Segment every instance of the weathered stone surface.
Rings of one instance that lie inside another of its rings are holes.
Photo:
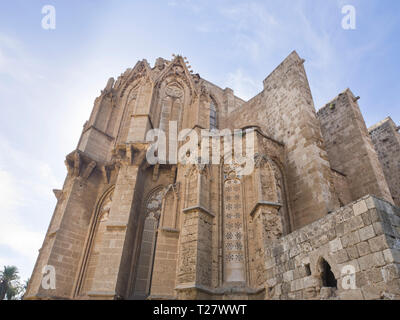
[[[376,252],[378,253],[372,253],[368,255],[361,257],[358,260],[360,265],[360,269],[363,270],[368,270],[375,267],[379,267],[385,265],[385,261],[382,253],[380,252]]]
[[[247,102],[235,96],[232,89],[223,89],[190,72],[183,57],[177,56],[170,61],[159,58],[152,68],[146,60],[140,61],[116,80],[110,79],[94,104],[92,113],[84,128],[76,150],[65,157],[68,173],[62,190],[56,191],[57,205],[27,290],[26,299],[322,299],[394,299],[400,296],[398,269],[400,262],[400,210],[391,203],[399,204],[399,171],[396,165],[400,155],[398,131],[393,131],[393,122],[386,120],[368,131],[356,99],[350,90],[346,90],[316,113],[302,59],[293,51],[264,81],[263,91]],[[221,154],[217,155],[217,164],[151,163],[145,158],[151,143],[145,140],[151,128],[165,131],[168,155],[173,158],[170,148],[177,144],[172,135],[175,130],[191,129],[200,135],[202,129],[230,130],[255,127],[255,169],[248,175],[237,174],[238,164],[227,164]],[[45,290],[41,287],[42,269],[46,264],[56,267],[56,290]],[[344,288],[343,281],[355,278],[356,288]]]
[[[366,227],[359,230],[360,240],[363,241],[373,238],[375,235],[375,233],[372,225],[370,225]]]
[[[358,252],[360,257],[362,257],[368,254],[370,254],[371,250],[369,245],[368,242],[364,241],[357,244],[357,246]]]
[[[370,128],[369,131],[374,147],[377,152],[379,159],[382,164],[384,174],[394,201],[397,206],[400,206],[400,171],[398,165],[400,161],[400,135],[398,131],[398,127],[389,116],[384,120]]]
[[[367,205],[365,201],[360,201],[353,205],[353,207],[354,215],[357,216],[362,214],[368,211]]]

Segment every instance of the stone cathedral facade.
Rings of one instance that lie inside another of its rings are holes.
[[[24,299],[400,299],[400,135],[394,122],[388,118],[368,130],[355,97],[348,88],[316,113],[304,66],[304,61],[294,51],[265,79],[263,91],[247,102],[235,96],[231,88],[222,89],[192,72],[183,57],[175,56],[172,60],[158,59],[152,68],[144,59],[115,80],[111,78],[95,102],[90,118],[85,124],[77,148],[66,157],[67,176],[62,190],[55,190],[57,204]],[[255,129],[254,171],[249,175],[238,176],[233,164],[225,164],[222,156],[219,164],[149,164],[145,156],[149,146],[146,136],[150,129],[160,128],[169,134],[171,121],[175,121],[178,131],[187,128],[199,133],[203,129]],[[49,266],[54,268],[55,282],[53,288],[43,285]]]

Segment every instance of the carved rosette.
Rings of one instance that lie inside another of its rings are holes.
[[[172,86],[168,86],[165,91],[166,91],[166,95],[175,99],[183,97],[183,93],[182,89],[178,87],[175,85],[170,85]]]

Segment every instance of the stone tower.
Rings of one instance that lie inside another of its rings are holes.
[[[144,60],[125,72],[115,81],[111,78],[95,102],[90,118],[85,124],[77,148],[65,158],[68,173],[62,190],[54,190],[58,202],[25,295],[26,299],[343,299],[351,299],[400,298],[400,209],[394,206],[393,197],[398,205],[399,184],[391,178],[391,171],[399,172],[399,149],[390,149],[397,159],[382,168],[386,149],[374,150],[375,134],[370,137],[355,97],[348,89],[316,113],[304,66],[304,61],[294,51],[265,79],[263,92],[246,102],[235,96],[231,88],[222,89],[191,72],[184,57],[175,56],[171,61],[158,58],[153,68]],[[168,160],[176,158],[171,150],[184,144],[185,138],[176,141],[172,137],[179,132],[200,134],[204,129],[216,129],[220,137],[227,136],[222,132],[250,128],[254,131],[254,170],[249,175],[240,175],[232,163],[225,163],[222,155],[215,164],[166,161],[152,164],[146,156],[151,146],[148,134],[153,129],[161,129],[165,134]],[[55,286],[50,288],[42,285],[47,265],[55,270]],[[356,283],[349,289],[341,281],[350,275],[342,270],[349,270]],[[387,138],[399,142],[398,131],[387,129]]]

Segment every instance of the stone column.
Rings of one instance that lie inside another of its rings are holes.
[[[210,211],[208,198],[206,194],[209,192],[209,179],[206,179],[207,169],[200,166],[187,175],[185,190],[185,196],[183,214],[183,222],[180,243],[180,253],[178,265],[177,287],[176,287],[178,299],[199,299],[208,293],[211,285],[212,261],[212,227],[214,218],[214,214]]]

